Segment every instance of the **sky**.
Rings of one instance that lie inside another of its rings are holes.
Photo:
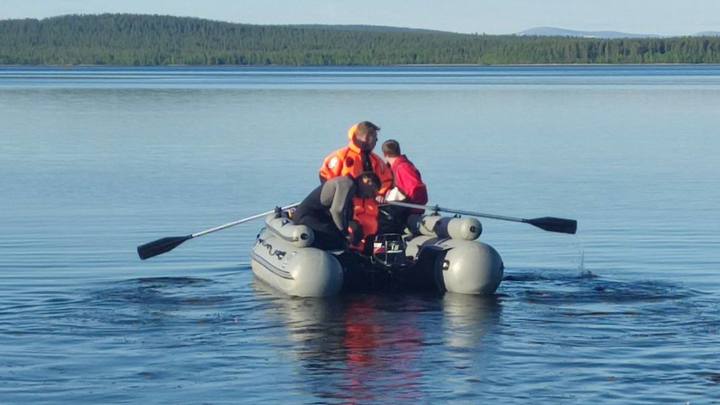
[[[404,0],[193,0],[0,0],[0,19],[41,18],[67,14],[126,13],[173,15],[198,17],[224,21],[254,24],[348,24],[381,25],[432,29],[468,33],[507,34],[516,33],[533,27],[546,26],[583,30],[610,30],[631,33],[674,35],[691,34],[703,31],[720,31],[720,0]]]

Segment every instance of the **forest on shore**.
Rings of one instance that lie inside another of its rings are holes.
[[[124,14],[104,14],[100,15],[71,15],[41,19],[0,20],[0,65],[103,65],[126,66],[201,65],[365,66],[416,64],[636,64],[659,63],[720,63],[720,37],[691,37],[615,39],[469,34],[391,27],[306,25],[302,26],[254,25],[231,23],[184,17]]]

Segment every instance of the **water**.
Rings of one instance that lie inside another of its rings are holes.
[[[719,66],[607,67],[465,67],[350,69],[95,69],[2,68],[0,72],[0,393],[0,403],[82,403],[391,402],[598,402],[720,403],[720,209],[720,140],[717,136],[720,77]],[[252,223],[188,242],[168,254],[141,263],[134,247],[159,237],[187,234],[299,200],[317,183],[317,169],[325,154],[346,144],[345,129],[366,118],[382,126],[381,139],[396,138],[425,175],[432,202],[456,208],[529,218],[549,215],[579,219],[579,236],[553,234],[520,224],[485,220],[482,239],[499,250],[507,264],[506,278],[494,297],[416,295],[350,296],[324,300],[287,298],[254,281],[247,256],[260,224]]]

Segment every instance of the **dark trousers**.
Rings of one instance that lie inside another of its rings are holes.
[[[322,184],[314,190],[302,201],[293,214],[293,222],[298,225],[305,225],[312,229],[314,234],[314,241],[311,246],[324,250],[340,250],[345,249],[345,238],[342,233],[338,230],[327,208],[322,205],[320,199]]]

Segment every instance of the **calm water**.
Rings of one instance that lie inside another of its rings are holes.
[[[0,69],[0,403],[217,403],[294,401],[303,403],[393,401],[429,403],[438,401],[518,403],[537,402],[562,403],[720,403],[720,66],[694,67],[594,67],[315,69]],[[317,183],[317,169],[325,154],[346,144],[345,130],[353,123],[367,118],[382,126],[381,139],[396,138],[424,174],[433,202],[450,207],[529,218],[549,215],[579,219],[578,236],[554,234],[523,225],[486,220],[482,238],[500,251],[507,265],[506,278],[495,297],[391,295],[350,296],[324,300],[286,298],[253,280],[248,252],[261,223],[252,223],[186,243],[171,253],[140,263],[134,247],[159,237],[187,234],[301,199]]]

